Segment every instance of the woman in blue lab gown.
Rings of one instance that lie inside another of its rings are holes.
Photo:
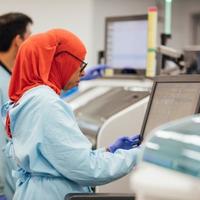
[[[17,179],[17,185],[14,200],[63,200],[65,195],[72,192],[92,192],[90,187],[107,183],[126,175],[135,166],[138,149],[136,148],[128,150],[119,149],[112,153],[103,148],[92,151],[91,144],[78,127],[74,114],[69,105],[59,97],[61,89],[69,89],[79,84],[80,77],[84,75],[84,68],[87,64],[83,61],[86,54],[86,50],[79,38],[69,31],[59,29],[55,29],[31,37],[23,44],[19,51],[13,72],[9,89],[9,97],[12,100],[3,107],[2,112],[5,118],[6,129],[8,135],[11,139],[6,149],[7,153],[14,159],[18,166],[18,170],[14,171],[14,175]]]

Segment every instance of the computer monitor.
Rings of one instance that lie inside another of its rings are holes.
[[[200,75],[182,75],[176,76],[156,77],[154,83],[143,123],[141,131],[141,135],[142,139],[146,137],[153,129],[165,123],[184,117],[197,113],[199,113],[200,109]]]
[[[116,69],[131,69],[135,71],[135,73],[145,75],[146,68],[147,46],[147,15],[140,15],[136,16],[112,17],[106,18],[105,39],[105,63],[110,67]]]

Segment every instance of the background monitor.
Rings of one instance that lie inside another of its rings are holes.
[[[126,68],[135,70],[137,73],[141,73],[145,74],[146,65],[147,49],[147,15],[140,15],[138,16],[112,17],[106,18],[106,26],[105,31],[106,29],[105,40],[105,61],[107,65],[115,69],[122,69]]]
[[[149,134],[151,130],[165,123],[184,117],[194,114],[199,112],[200,108],[200,75],[180,75],[182,76],[177,76],[159,77],[155,78],[155,79],[151,95],[146,112],[142,127],[141,134],[144,138]]]

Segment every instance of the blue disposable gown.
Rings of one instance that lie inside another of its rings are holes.
[[[2,194],[6,195],[7,199],[10,200],[12,199],[15,189],[15,181],[11,174],[12,173],[12,169],[16,168],[16,167],[9,157],[5,156],[5,155],[2,150],[4,149],[7,139],[5,129],[2,120],[1,115],[0,118],[0,194]],[[8,101],[8,87],[10,79],[10,75],[0,64],[0,106],[1,108],[3,104]]]
[[[14,196],[14,200],[63,200],[65,195],[72,192],[91,192],[90,186],[94,186],[108,183],[125,175],[134,167],[136,160],[137,149],[127,150],[119,150],[114,153],[106,152],[104,148],[96,150],[91,150],[91,144],[80,130],[70,106],[65,103],[52,89],[47,86],[42,85],[28,90],[22,97],[16,106],[10,106],[9,112],[11,123],[12,141],[8,144],[7,149],[13,156],[20,168],[14,173],[18,178],[16,192]]]

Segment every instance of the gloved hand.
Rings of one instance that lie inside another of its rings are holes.
[[[6,200],[6,198],[3,194],[3,196],[0,196],[0,200]]]
[[[115,142],[108,147],[108,150],[113,153],[118,149],[124,149],[128,150],[137,146],[140,144],[140,135],[135,135],[131,137],[129,137],[125,136],[117,139]]]

